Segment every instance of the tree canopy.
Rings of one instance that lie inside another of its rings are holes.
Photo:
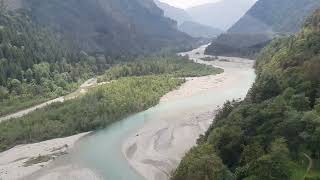
[[[243,102],[229,102],[218,112],[214,122],[205,135],[201,136],[198,141],[199,145],[195,148],[211,147],[211,151],[195,152],[191,150],[186,156],[171,179],[177,180],[181,177],[187,179],[197,175],[198,171],[202,172],[207,168],[212,169],[226,167],[233,175],[233,179],[258,180],[270,180],[303,179],[305,174],[297,175],[300,169],[307,169],[302,162],[304,152],[316,160],[320,159],[320,150],[319,145],[320,115],[319,111],[320,103],[320,70],[319,66],[320,60],[320,10],[317,10],[306,22],[301,32],[290,37],[275,40],[262,51],[257,61],[256,66],[257,79]],[[213,164],[205,169],[200,165],[206,161],[197,160],[197,157],[207,157],[209,156],[218,156],[223,164]],[[201,176],[200,180],[218,179]],[[198,166],[200,170],[196,171],[188,168]],[[231,177],[227,175],[221,179]]]

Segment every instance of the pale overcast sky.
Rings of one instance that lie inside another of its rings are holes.
[[[203,4],[207,3],[211,3],[216,2],[221,0],[159,0],[161,1],[169,4],[173,6],[185,9],[189,7],[190,7]]]

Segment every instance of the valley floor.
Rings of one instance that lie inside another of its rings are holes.
[[[202,47],[186,54],[197,63],[207,64],[223,68],[225,72],[221,74],[217,75],[194,78],[187,78],[187,82],[178,89],[169,93],[162,97],[160,104],[173,101],[177,101],[187,98],[191,98],[191,102],[193,96],[210,93],[216,96],[216,101],[208,104],[206,109],[194,109],[189,112],[181,112],[179,116],[170,116],[171,112],[160,117],[156,117],[154,120],[145,122],[142,128],[140,129],[123,142],[122,151],[124,155],[132,167],[140,174],[148,180],[157,180],[168,179],[171,173],[176,167],[183,156],[195,143],[200,134],[204,133],[209,126],[216,111],[225,101],[244,97],[253,82],[255,77],[253,67],[254,61],[237,58],[222,58],[227,60],[220,60],[208,62],[200,60],[203,56],[205,46]],[[49,172],[37,174],[33,176],[34,172],[46,167],[57,157],[72,150],[77,141],[89,133],[84,133],[77,135],[65,138],[51,140],[34,144],[21,145],[0,154],[0,179],[41,179],[45,180],[64,179],[102,179],[94,170],[66,164],[61,165],[56,168],[48,168]],[[193,102],[204,104],[200,102]],[[181,55],[187,55],[182,53]]]
[[[209,127],[212,122],[215,112],[225,101],[244,97],[254,80],[254,74],[253,65],[254,61],[245,59],[235,58],[220,57],[220,60],[212,61],[203,61],[200,59],[206,56],[203,53],[205,46],[187,53],[183,53],[180,55],[187,55],[196,62],[215,66],[225,69],[224,73],[218,75],[201,77],[195,78],[191,78],[177,90],[170,92],[161,99],[161,103],[179,100],[201,94],[212,94],[216,95],[215,102],[208,102],[209,108],[200,109],[195,111],[183,112],[179,113],[179,116],[171,115],[172,111],[161,117],[156,117],[151,121],[147,121],[142,128],[135,133],[124,143],[122,151],[132,167],[139,173],[148,180],[168,180],[172,172],[178,165],[181,159],[188,150],[195,145],[199,135],[203,134]],[[241,88],[243,93],[237,93]]]

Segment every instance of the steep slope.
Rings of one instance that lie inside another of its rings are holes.
[[[259,0],[236,24],[229,29],[227,33],[219,37],[207,48],[206,53],[214,55],[237,56],[255,58],[257,53],[271,40],[275,37],[291,34],[298,31],[306,17],[312,13],[315,9],[320,7],[320,1],[316,0],[283,0],[279,1],[275,0]],[[237,43],[238,41],[247,43]]]
[[[24,13],[14,13],[2,11],[0,13],[0,116],[13,112],[55,97],[63,95],[75,89],[77,83],[90,77],[99,71],[103,71],[109,65],[107,59],[102,56],[100,58],[90,57],[84,53],[80,53],[75,49],[66,41],[58,36],[59,35],[37,25]]]
[[[24,8],[29,10],[33,19],[40,24],[52,27],[56,31],[60,32],[77,44],[83,49],[90,52],[101,52],[111,54],[119,54],[136,53],[157,51],[162,48],[174,47],[183,44],[188,44],[189,38],[186,34],[181,33],[177,30],[176,23],[172,20],[163,16],[163,11],[156,6],[152,1],[148,0],[94,0],[90,1],[82,0],[23,0]]]
[[[216,37],[223,32],[222,30],[208,26],[200,24],[195,22],[190,21],[186,21],[179,26],[179,30],[188,34],[193,37],[211,38]]]
[[[234,25],[227,32],[234,33],[289,33],[287,32],[293,33],[297,32],[301,27],[306,17],[312,12],[320,6],[320,0],[280,0],[282,1],[274,0],[260,0]]]
[[[246,33],[248,34],[240,33],[227,33],[219,35],[207,48],[206,47],[205,53],[211,55],[222,56],[235,57],[252,58],[252,59],[256,58],[257,53],[259,53],[262,48],[270,42],[273,37],[271,36],[272,35],[260,33],[262,34],[254,34]]]
[[[193,20],[202,24],[221,29],[226,31],[229,28],[244,15],[255,2],[256,0],[223,0],[216,3],[212,3],[198,6],[187,9],[188,14],[193,18]]]
[[[185,10],[174,7],[169,5],[169,4],[161,2],[157,0],[154,1],[158,7],[164,11],[164,15],[178,22],[178,25],[180,25],[184,22],[187,21],[191,21],[192,19],[191,17]]]
[[[306,171],[308,165],[305,161],[305,156],[311,157],[315,163],[320,159],[320,75],[320,9],[307,20],[301,32],[294,36],[276,40],[271,43],[263,50],[258,59],[256,65],[257,79],[244,101],[240,102],[228,102],[217,114],[214,122],[206,134],[199,139],[199,145],[191,150],[182,161],[172,180],[211,179],[221,179],[272,180],[313,179],[319,179],[319,168],[312,167],[313,174]]]

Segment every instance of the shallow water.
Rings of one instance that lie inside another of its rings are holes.
[[[177,100],[160,103],[160,104],[143,112],[131,116],[108,127],[82,139],[77,145],[74,151],[59,160],[53,164],[53,168],[56,168],[60,166],[76,164],[78,166],[90,169],[97,173],[102,179],[111,180],[144,180],[144,178],[139,175],[132,169],[122,153],[122,144],[127,137],[131,136],[141,128],[146,121],[151,121],[157,119],[163,119],[170,120],[170,118],[178,118],[181,116],[192,113],[197,114],[197,113],[209,111],[216,108],[217,105],[220,105],[227,100],[231,100],[235,98],[242,98],[245,96],[255,77],[254,71],[252,69],[248,69],[237,73],[242,77],[241,80],[233,83],[231,88],[226,89],[222,91],[205,91],[190,97]],[[232,73],[232,68],[227,70]]]

